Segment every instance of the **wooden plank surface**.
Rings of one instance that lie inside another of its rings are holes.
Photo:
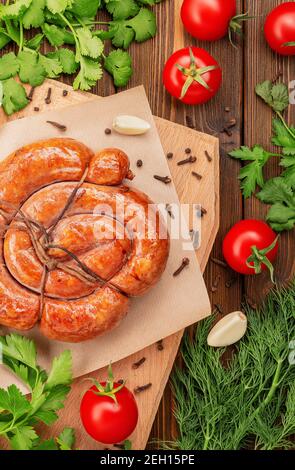
[[[175,156],[168,162],[181,203],[192,204],[200,203],[206,209],[207,213],[202,219],[200,245],[197,254],[202,270],[204,271],[218,230],[219,220],[219,151],[217,139],[160,118],[156,118],[156,123],[164,149],[167,154],[172,148]],[[152,387],[137,397],[140,419],[138,427],[131,438],[134,449],[145,449],[152,425],[175,359],[183,333],[182,331],[165,339],[163,343],[164,349],[159,351],[157,345],[153,345],[113,365],[115,377],[123,378],[131,389],[135,389],[139,385],[152,383]],[[82,103],[95,97],[85,93],[75,93],[70,86],[49,79],[42,86],[35,90],[33,103],[20,112],[8,118],[1,112],[0,117],[0,124],[34,114],[34,108],[38,106],[39,112],[51,109],[57,110],[65,106]],[[84,377],[75,381],[65,408],[59,415],[58,423],[49,429],[44,427],[41,431],[44,436],[48,437],[58,435],[64,427],[71,426],[75,429],[77,437],[77,446],[81,449],[99,449],[104,448],[87,436],[80,422],[79,405],[82,393],[87,389]],[[191,165],[178,166],[177,162],[184,158],[187,146],[192,149],[193,154],[197,156],[197,162]],[[107,376],[107,369],[101,369],[87,376],[102,380]],[[131,366],[144,356],[146,360],[140,369],[134,370]],[[201,182],[191,175],[193,169],[203,176]],[[51,88],[51,102],[48,106],[45,101],[49,88]],[[208,161],[205,155],[205,150],[212,156],[212,162]],[[66,97],[62,96],[65,88],[68,92]],[[188,218],[188,224],[194,220]]]
[[[181,124],[186,125],[186,116],[189,116],[197,129],[220,137],[221,168],[220,172],[221,224],[213,252],[214,256],[221,257],[221,245],[223,237],[232,224],[243,217],[264,217],[266,208],[253,198],[245,204],[241,197],[237,177],[239,170],[239,163],[227,157],[227,152],[243,143],[250,145],[255,143],[268,144],[271,128],[271,114],[255,96],[254,87],[258,81],[272,78],[279,69],[283,72],[282,81],[287,82],[295,78],[295,58],[282,58],[271,51],[266,44],[262,33],[265,16],[271,8],[283,2],[280,0],[237,0],[238,12],[247,11],[258,16],[246,26],[244,41],[240,42],[238,50],[232,48],[226,39],[213,43],[204,43],[196,41],[184,32],[179,17],[179,12],[182,0],[166,0],[155,7],[158,23],[158,34],[154,39],[146,43],[133,45],[130,49],[133,58],[134,74],[129,86],[144,84],[154,114]],[[162,71],[165,61],[174,50],[185,45],[197,45],[205,48],[219,61],[223,69],[223,86],[217,97],[202,107],[189,107],[177,102],[166,93],[162,85]],[[205,273],[205,279],[213,304],[219,304],[225,313],[235,310],[246,295],[253,303],[260,301],[269,287],[267,275],[245,280],[240,276],[229,290],[225,285],[230,273],[210,262]],[[172,411],[172,392],[167,385],[149,440],[172,439],[177,430]],[[282,236],[282,246],[277,264],[277,272],[281,281],[287,281],[294,273],[294,246],[295,240],[294,231]],[[110,79],[107,75],[93,91],[97,94],[103,96],[116,92]],[[237,124],[232,130],[231,137],[221,132],[224,122],[233,117],[237,119]],[[277,173],[277,166],[274,160],[268,163],[267,175],[271,176]],[[217,293],[210,292],[212,283],[216,276],[221,276]],[[295,122],[294,105],[290,110],[290,122]],[[72,82],[68,77],[62,80],[66,83]],[[224,112],[225,107],[229,107],[231,112]]]

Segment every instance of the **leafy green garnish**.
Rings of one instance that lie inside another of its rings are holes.
[[[295,281],[289,289],[272,292],[259,312],[247,307],[248,331],[238,345],[230,361],[223,365],[224,348],[212,348],[207,345],[207,336],[214,323],[214,318],[203,321],[196,330],[194,339],[186,335],[182,348],[184,367],[176,369],[173,378],[173,384],[176,401],[175,415],[179,430],[179,436],[171,448],[182,450],[239,450],[251,447],[257,450],[267,450],[295,448],[295,444],[291,437],[295,432],[295,415],[294,411],[295,389],[295,366],[289,361],[290,343],[295,337]]]
[[[239,149],[233,151],[228,154],[234,158],[239,159],[242,161],[250,161],[252,162],[243,167],[240,172],[239,179],[242,180],[241,185],[241,189],[243,190],[243,194],[245,198],[250,197],[252,193],[254,193],[257,185],[262,188],[264,184],[263,172],[263,168],[266,163],[271,156],[277,155],[266,151],[260,146],[256,144],[251,151],[250,147],[243,146]]]
[[[0,388],[0,435],[9,441],[14,450],[26,450],[33,449],[44,450],[71,449],[74,444],[74,431],[66,428],[60,436],[56,439],[56,443],[52,440],[41,443],[35,429],[36,423],[41,422],[51,426],[58,418],[56,412],[64,406],[64,402],[70,390],[70,385],[72,381],[72,363],[70,351],[65,351],[57,358],[53,360],[52,368],[49,374],[38,366],[36,349],[33,341],[16,334],[0,336],[0,342],[4,365],[25,383],[31,392],[30,400],[14,385],[9,386],[6,390]]]
[[[32,2],[32,0],[16,0],[15,2],[10,4],[8,3],[5,5],[1,4],[0,9],[0,19],[5,20],[11,20],[9,19],[17,20],[27,11],[30,6]]]
[[[43,24],[45,20],[44,16],[45,0],[32,0],[32,1],[29,7],[24,14],[22,20],[24,28],[28,29],[33,28],[37,28],[43,25]]]
[[[105,0],[106,7],[109,13],[113,15],[114,20],[120,20],[128,18],[135,16],[138,12],[139,11],[139,7],[135,0]]]
[[[256,94],[262,98],[275,112],[282,112],[288,107],[289,103],[289,93],[288,89],[286,85],[282,83],[278,84],[274,84],[268,80],[257,85],[255,89],[256,90]]]
[[[27,98],[26,92],[23,86],[17,82],[12,78],[2,82],[3,86],[3,98],[2,105],[4,110],[7,115],[12,115],[12,114],[21,110],[26,107],[29,102]]]
[[[106,57],[104,64],[105,69],[113,76],[115,86],[121,87],[127,84],[132,74],[132,63],[130,55],[125,51],[117,50],[110,53],[108,57]]]
[[[35,87],[41,85],[44,81],[46,77],[46,71],[40,60],[39,56],[35,53],[23,51],[19,53],[18,57],[19,67],[20,65],[19,74],[20,80],[24,83],[29,83],[30,85]]]
[[[19,69],[19,63],[17,59],[17,58],[13,52],[12,52],[5,55],[1,58],[0,59],[0,80],[5,80],[9,78],[13,77],[18,73]]]

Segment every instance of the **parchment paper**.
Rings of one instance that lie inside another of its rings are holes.
[[[108,147],[117,147],[123,149],[130,157],[132,170],[137,174],[131,185],[145,192],[157,203],[179,203],[174,184],[166,185],[153,179],[153,174],[171,175],[160,141],[143,87],[138,87],[100,100],[95,100],[11,122],[0,128],[0,159],[4,159],[9,154],[20,147],[38,140],[60,136],[72,137],[83,142],[95,151]],[[183,240],[171,240],[171,249],[167,268],[159,284],[143,297],[132,300],[129,314],[117,328],[103,336],[80,344],[61,343],[49,340],[42,336],[37,328],[25,334],[36,341],[41,365],[47,368],[54,357],[66,349],[72,350],[75,378],[122,359],[202,319],[211,313],[209,300],[197,260],[193,250],[184,251]],[[112,126],[113,118],[119,114],[135,115],[146,120],[152,125],[152,129],[144,136],[122,136],[114,132],[109,136],[104,133],[105,128]],[[17,380],[0,365],[0,386],[5,387]],[[179,266],[184,255],[190,259],[190,266],[182,272],[181,276],[175,278],[171,275]],[[46,123],[46,120],[57,121],[67,125],[67,133],[62,133]],[[144,168],[137,169],[136,162],[140,157],[144,163]],[[184,237],[187,243],[188,231]],[[10,330],[4,329],[5,334]]]

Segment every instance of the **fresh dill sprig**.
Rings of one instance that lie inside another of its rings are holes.
[[[295,443],[289,439],[295,432],[295,367],[290,360],[292,343],[295,338],[295,281],[289,288],[272,292],[259,312],[253,310],[249,307],[245,308],[249,325],[248,332],[238,345],[238,349],[226,366],[221,365],[225,349],[213,349],[207,345],[207,336],[215,318],[206,320],[198,326],[193,342],[189,336],[185,336],[182,348],[184,367],[175,369],[172,381],[175,395],[175,415],[179,429],[179,438],[168,446],[183,450],[235,450],[252,447],[252,448],[269,450],[281,448],[295,448]]]

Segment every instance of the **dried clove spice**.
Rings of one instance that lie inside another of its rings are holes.
[[[206,209],[202,207],[198,214],[199,217],[202,217],[207,214],[207,210]]]
[[[67,131],[67,127],[64,125],[60,123],[53,121],[49,121],[50,120],[46,121],[46,122],[54,127],[55,127],[59,130],[63,132],[66,132]]]
[[[105,132],[106,135],[110,135],[112,132],[110,128],[106,128],[104,132]]]
[[[140,158],[139,161],[138,159],[136,164],[138,168],[142,167],[143,166],[143,162]]]
[[[164,184],[168,184],[172,182],[170,181],[172,181],[170,177],[167,176],[163,177],[158,175],[154,175],[154,179],[155,179],[164,183]]]
[[[47,95],[45,99],[45,103],[49,105],[51,103],[51,99],[52,89],[53,88],[49,87],[47,93]]]
[[[37,112],[41,111],[40,110],[40,108],[38,107],[34,107],[34,111]]]
[[[152,387],[152,383],[148,383],[148,384],[141,386],[139,386],[134,389],[134,393],[137,394],[141,393],[151,388]]]
[[[198,173],[194,171],[192,171],[192,175],[194,176],[199,180],[203,179],[202,178],[202,175],[201,175]]]
[[[176,277],[183,271],[185,267],[189,266],[190,262],[189,258],[183,258],[182,263],[178,269],[173,273],[173,277]]]
[[[162,351],[164,350],[163,339],[159,340],[156,344],[157,344],[157,349],[158,351]]]
[[[214,257],[211,257],[210,260],[215,264],[225,269],[228,269],[228,266],[225,261],[218,259]]]
[[[198,160],[197,159],[195,156],[191,156],[188,158],[178,162],[177,165],[179,166],[184,165],[188,163],[194,163]]]
[[[64,97],[68,96],[68,91],[67,90],[63,90],[62,96]]]
[[[185,151],[186,154],[191,154],[192,152],[193,151],[189,148],[186,148]]]
[[[174,155],[172,152],[168,152],[167,155],[167,159],[172,159]]]
[[[205,150],[205,155],[208,161],[208,162],[212,162],[213,158],[212,158],[207,150]]]
[[[145,357],[142,357],[140,360],[134,363],[133,362],[132,369],[136,370],[137,369],[143,364],[145,363],[146,359]]]
[[[217,311],[219,314],[223,314],[224,312],[223,313],[223,308],[221,304],[216,303],[215,302],[214,307]]]

